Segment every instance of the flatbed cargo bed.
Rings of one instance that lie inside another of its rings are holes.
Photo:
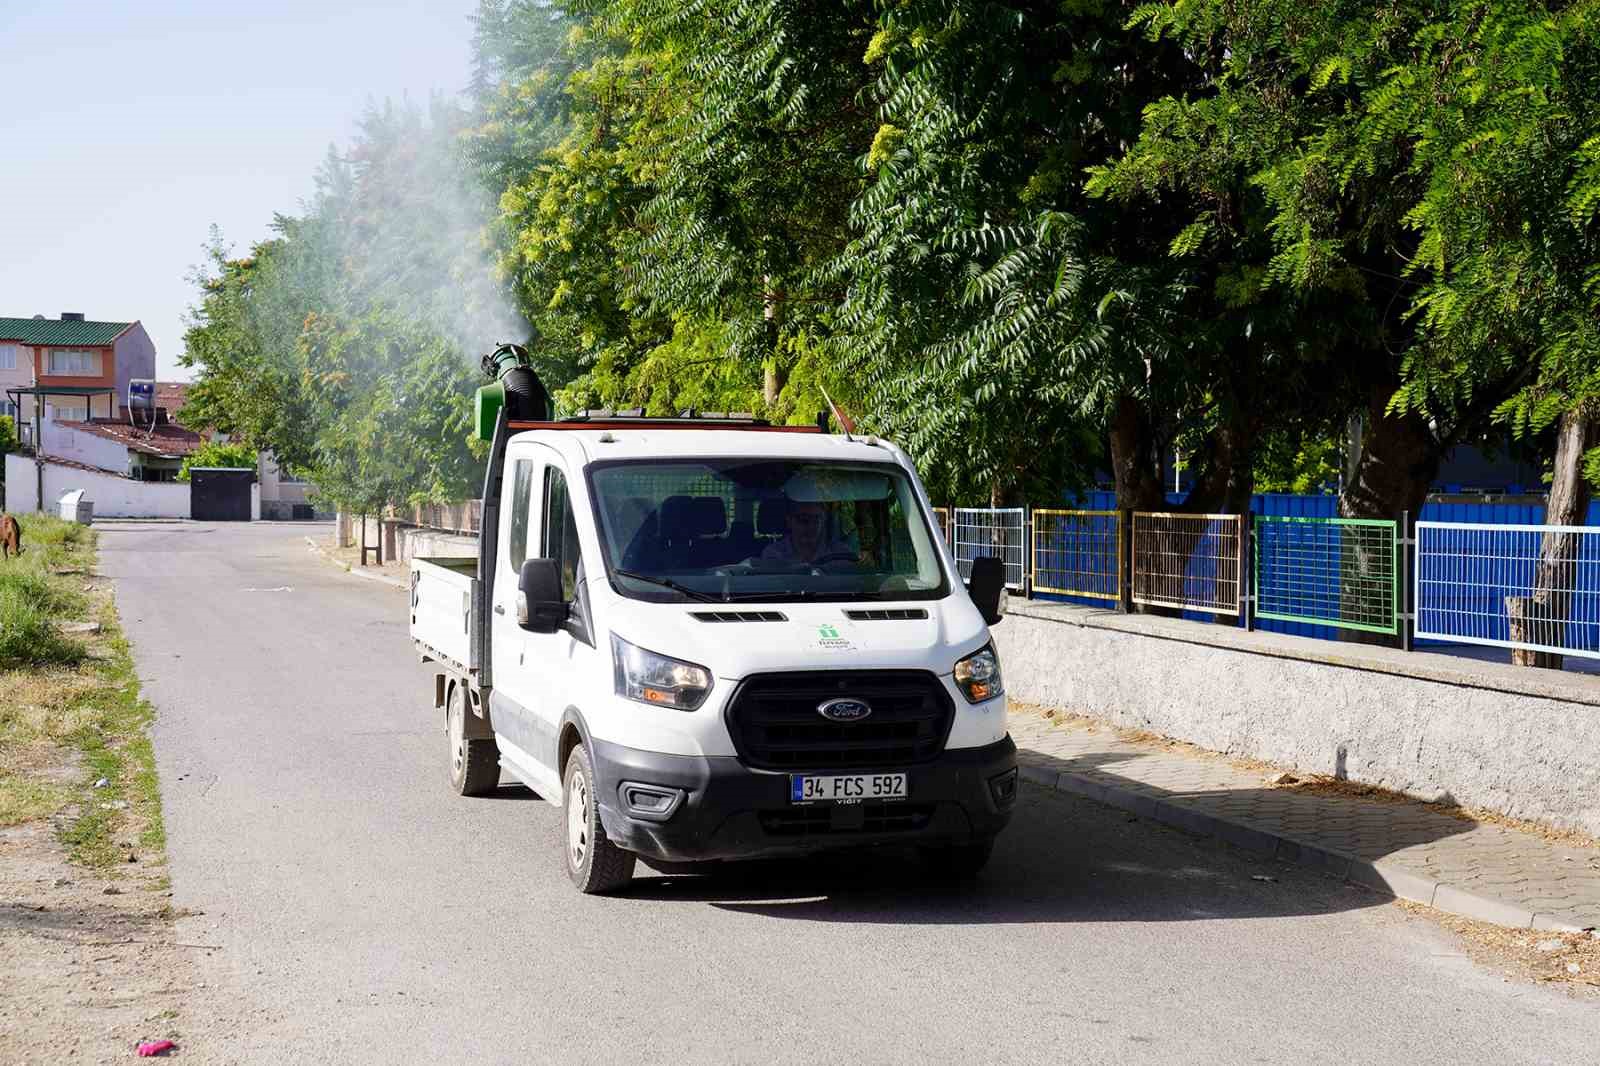
[[[470,557],[418,557],[411,560],[411,636],[421,656],[444,664],[467,678],[476,675],[480,670],[478,630],[482,597],[478,559]]]

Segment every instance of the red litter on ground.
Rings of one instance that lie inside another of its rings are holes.
[[[168,1051],[177,1048],[172,1040],[159,1040],[157,1041],[143,1042],[138,1045],[137,1054],[141,1057],[151,1057],[163,1055]]]

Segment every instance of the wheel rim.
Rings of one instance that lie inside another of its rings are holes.
[[[569,781],[567,803],[567,827],[569,858],[574,870],[581,870],[588,849],[589,835],[587,808],[588,798],[585,776],[581,773],[574,773]]]
[[[464,773],[466,758],[466,742],[464,732],[464,717],[460,698],[452,699],[449,717],[449,736],[452,752],[452,773],[453,779],[459,780]]]

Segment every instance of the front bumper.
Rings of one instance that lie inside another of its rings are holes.
[[[906,771],[909,775],[909,798],[889,803],[797,806],[789,801],[789,773],[749,769],[737,758],[663,755],[595,740],[592,753],[601,821],[608,837],[620,847],[650,858],[680,861],[740,858],[871,845],[931,845],[975,843],[993,838],[1008,823],[1017,793],[1015,746],[1009,737],[984,747],[947,749],[935,760],[903,767],[874,767],[873,773]],[[643,809],[642,803],[654,804],[658,809]]]

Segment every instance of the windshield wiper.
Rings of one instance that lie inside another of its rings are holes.
[[[667,588],[699,601],[711,603],[726,602],[722,597],[709,594],[664,577],[653,576],[622,568],[613,568],[612,573],[619,576]]]

